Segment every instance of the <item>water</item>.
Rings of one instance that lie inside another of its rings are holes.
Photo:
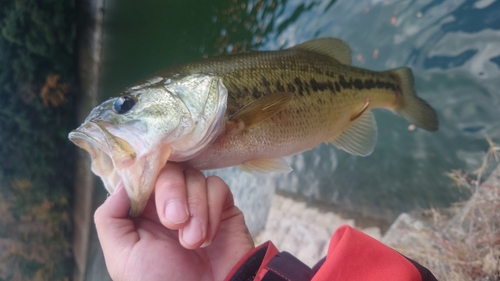
[[[125,87],[162,68],[212,55],[252,49],[264,50],[281,49],[318,37],[336,37],[345,40],[353,49],[353,65],[380,71],[407,65],[414,70],[417,93],[437,110],[440,123],[439,132],[431,133],[419,129],[410,130],[407,122],[387,111],[375,110],[379,133],[379,138],[373,154],[368,157],[352,156],[331,146],[323,145],[314,150],[287,159],[295,171],[289,174],[250,175],[233,168],[212,172],[224,178],[237,194],[237,204],[253,216],[247,216],[253,230],[261,227],[270,203],[270,196],[275,188],[299,193],[312,199],[326,201],[363,214],[392,220],[401,212],[421,208],[445,206],[467,197],[468,193],[457,189],[444,173],[452,169],[462,169],[468,173],[480,166],[481,158],[488,147],[484,135],[500,140],[500,2],[493,0],[446,0],[424,1],[343,0],[331,1],[295,0],[163,1],[108,0],[106,10],[104,58],[101,92],[102,99],[117,94]]]

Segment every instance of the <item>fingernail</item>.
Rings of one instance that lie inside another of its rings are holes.
[[[184,205],[181,203],[177,201],[172,201],[167,204],[165,211],[165,218],[169,221],[175,224],[177,224],[185,222],[188,218],[188,212]]]
[[[200,247],[200,248],[204,248],[210,245],[212,241],[210,240],[212,239],[207,239]]]
[[[203,237],[202,225],[200,221],[196,218],[192,218],[188,225],[183,229],[183,232],[182,237],[185,243],[189,245],[193,245],[199,242]]]

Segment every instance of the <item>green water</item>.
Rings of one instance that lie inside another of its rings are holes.
[[[234,188],[247,191],[240,196],[241,204],[258,204],[259,199],[244,199],[252,194],[266,196],[276,188],[295,192],[316,200],[330,202],[364,214],[392,220],[401,212],[419,208],[446,206],[453,202],[466,198],[469,194],[457,188],[443,174],[452,169],[462,169],[468,173],[480,166],[482,156],[488,147],[484,134],[500,141],[500,13],[500,1],[488,0],[472,1],[453,0],[417,1],[346,0],[328,1],[243,1],[239,0],[219,1],[163,1],[107,0],[106,5],[105,40],[100,94],[103,100],[107,97],[116,95],[127,86],[162,68],[212,55],[255,49],[268,50],[284,48],[318,37],[336,37],[345,40],[353,49],[353,65],[378,70],[407,66],[413,68],[418,94],[436,108],[440,122],[439,132],[431,133],[418,129],[409,131],[407,122],[387,111],[375,111],[379,132],[379,138],[374,153],[368,157],[356,157],[326,145],[288,159],[294,169],[292,173],[284,175],[249,175],[232,168],[211,172],[221,176]]]

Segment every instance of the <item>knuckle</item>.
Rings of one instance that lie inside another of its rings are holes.
[[[199,183],[203,181],[205,181],[205,177],[203,173],[201,171],[191,168],[189,168],[184,171],[185,177],[187,182],[191,183],[192,182]]]
[[[207,185],[208,185],[216,187],[228,187],[227,185],[220,177],[216,176],[209,176],[207,179]]]
[[[188,200],[188,204],[191,210],[192,209],[196,209],[207,204],[206,199],[203,198],[203,197],[196,194],[196,195],[189,196]]]
[[[166,181],[159,183],[158,188],[159,188],[168,192],[171,192],[185,189],[186,187],[185,183],[181,181]]]

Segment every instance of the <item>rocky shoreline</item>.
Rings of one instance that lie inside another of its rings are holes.
[[[361,218],[355,214],[348,215],[322,208],[320,204],[308,203],[292,194],[276,194],[273,198],[269,215],[265,227],[255,238],[256,245],[271,240],[280,250],[290,252],[311,267],[326,254],[331,236],[339,226],[347,224],[360,230],[422,264],[431,270],[438,280],[500,280],[500,164],[485,182],[476,188],[475,193],[468,201],[456,204],[449,208],[438,210],[432,209],[402,213],[387,230],[387,223]]]

